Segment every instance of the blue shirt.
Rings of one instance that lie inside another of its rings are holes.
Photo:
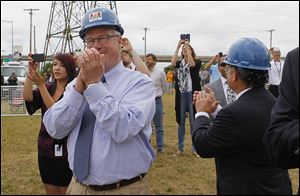
[[[88,177],[82,182],[85,184],[94,184],[98,185],[109,184],[125,179],[129,179],[148,171],[155,157],[155,153],[149,141],[152,133],[151,122],[155,112],[155,92],[153,83],[151,78],[139,72],[128,69],[120,62],[105,74],[106,83],[101,82],[91,85],[84,91],[83,95],[76,91],[74,87],[76,79],[69,83],[62,99],[49,108],[45,114],[43,121],[49,134],[53,137],[58,139],[69,135],[68,140],[68,158],[71,170],[73,170],[73,163],[75,146],[80,127],[85,104],[89,104],[91,110],[96,117],[96,121],[94,129],[90,158],[90,168]]]
[[[220,78],[221,76],[221,75],[218,69],[218,64],[215,64],[211,66],[209,72],[210,70],[210,83],[211,83]]]

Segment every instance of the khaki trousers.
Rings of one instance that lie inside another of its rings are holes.
[[[136,182],[129,185],[120,187],[120,188],[108,190],[100,191],[96,191],[89,187],[80,183],[73,177],[71,182],[66,192],[66,195],[150,195],[150,192],[149,183],[146,175],[144,178],[139,181]]]

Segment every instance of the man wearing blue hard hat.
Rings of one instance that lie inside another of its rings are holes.
[[[155,91],[151,79],[144,74],[125,68],[121,60],[120,54],[122,41],[123,29],[116,14],[112,10],[105,8],[95,8],[87,11],[82,20],[82,26],[79,34],[85,43],[86,49],[77,58],[77,62],[81,68],[77,78],[68,85],[63,98],[49,109],[44,117],[44,122],[50,135],[55,138],[62,138],[69,135],[68,143],[69,161],[74,176],[66,194],[135,194],[150,194],[147,177],[145,176],[155,158],[155,153],[150,143],[151,129],[151,123],[155,110]]]
[[[265,87],[268,77],[268,71],[270,64],[268,51],[264,44],[257,39],[253,38],[242,38],[233,43],[224,62],[227,64],[226,70],[228,86],[237,94],[236,101],[226,105],[222,108],[218,105],[219,101],[215,100],[214,92],[207,87],[204,92],[199,92],[194,95],[194,100],[197,112],[195,122],[194,120],[193,143],[197,153],[204,158],[215,158],[217,178],[217,194],[259,194],[263,195],[268,194],[292,194],[291,183],[287,170],[278,168],[275,163],[271,161],[263,142],[263,136],[268,126],[270,119],[270,112],[275,102],[275,98]],[[216,116],[211,124],[209,116],[211,114]]]

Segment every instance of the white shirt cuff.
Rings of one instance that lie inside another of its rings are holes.
[[[195,119],[200,116],[207,116],[205,117],[209,118],[209,114],[206,112],[197,112],[195,115]]]
[[[211,116],[213,116],[215,118],[217,114],[222,108],[222,106],[218,105],[216,109],[212,114],[211,112]]]
[[[86,90],[94,86],[96,86],[100,84],[102,82],[100,81],[97,83],[93,83],[88,85]]]

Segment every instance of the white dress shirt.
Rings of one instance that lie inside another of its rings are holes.
[[[269,84],[274,85],[279,85],[280,82],[282,78],[282,74],[284,63],[284,61],[280,60],[281,61],[276,61],[276,62],[273,60],[270,62],[271,66],[269,70]]]
[[[155,88],[155,92],[156,96],[154,97],[160,97],[162,96],[164,91],[166,91],[167,85],[166,80],[166,76],[164,72],[160,70],[155,67],[153,67],[150,71],[150,76],[153,81]]]

